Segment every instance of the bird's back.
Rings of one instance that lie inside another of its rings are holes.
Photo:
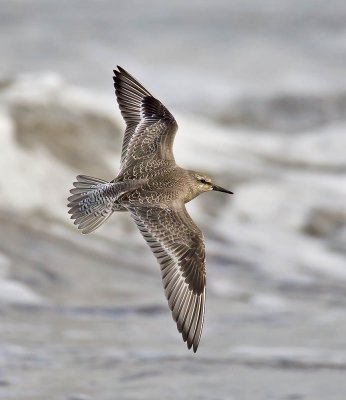
[[[149,205],[153,206],[162,205],[170,205],[178,200],[184,200],[188,195],[189,190],[188,179],[188,172],[177,166],[174,161],[160,160],[147,160],[131,166],[117,177],[115,182],[134,180],[143,180],[146,182],[137,189],[124,194],[119,200],[120,203],[125,205],[129,204],[136,205]]]

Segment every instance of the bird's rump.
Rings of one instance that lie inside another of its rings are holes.
[[[206,280],[205,259],[205,248],[202,233],[189,216],[183,204],[177,209],[154,207],[135,207],[129,208],[132,216],[138,227],[160,264],[163,283],[166,295],[173,318],[176,322],[177,326],[188,346],[196,352],[199,343],[203,325],[205,302],[205,284]]]

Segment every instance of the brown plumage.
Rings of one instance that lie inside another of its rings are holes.
[[[205,262],[205,247],[202,233],[192,220],[186,210],[185,204],[201,193],[212,190],[233,193],[213,184],[208,176],[197,172],[183,169],[176,165],[172,149],[174,139],[178,126],[172,114],[134,78],[119,66],[114,72],[114,85],[119,107],[126,124],[126,128],[122,147],[120,172],[116,178],[110,182],[95,178],[79,175],[69,198],[69,211],[74,222],[83,233],[89,233],[96,229],[115,211],[128,211],[160,264],[163,284],[167,300],[178,329],[187,345],[196,352],[199,344],[203,326],[205,303],[206,269]]]

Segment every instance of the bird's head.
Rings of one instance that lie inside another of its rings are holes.
[[[209,176],[205,174],[193,171],[191,171],[191,173],[193,181],[193,185],[197,193],[196,195],[200,194],[201,193],[213,190],[216,191],[224,192],[225,193],[232,194],[234,193],[230,191],[219,186],[214,184]]]

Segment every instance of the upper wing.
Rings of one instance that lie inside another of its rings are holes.
[[[205,250],[202,233],[189,216],[183,204],[179,210],[164,209],[155,207],[138,207],[130,208],[130,212],[137,225],[160,264],[165,293],[174,319],[189,349],[193,346],[193,351],[197,352],[203,326],[205,303],[205,285],[206,281]]]
[[[156,99],[134,78],[122,68],[118,66],[118,70],[114,70],[114,83],[115,91],[120,110],[126,123],[126,129],[122,147],[121,162],[121,170],[139,160],[150,158],[156,158],[170,160],[174,160],[172,149],[174,138],[178,127],[174,118],[166,108]]]

